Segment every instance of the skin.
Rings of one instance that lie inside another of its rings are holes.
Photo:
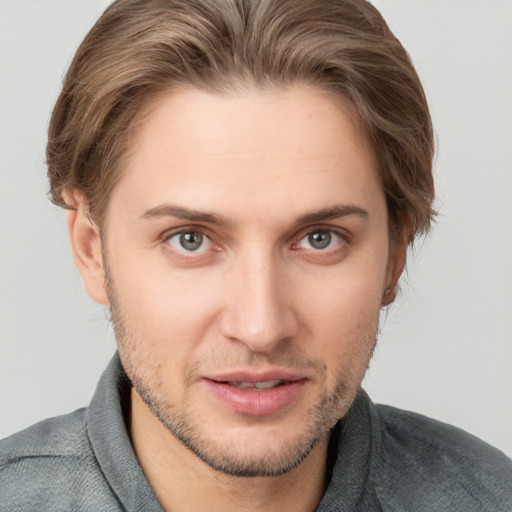
[[[124,174],[112,193],[102,234],[86,214],[84,198],[76,191],[67,191],[68,202],[81,205],[67,217],[76,262],[89,295],[95,300],[111,307],[122,363],[133,383],[130,432],[135,452],[151,485],[166,510],[238,510],[242,502],[245,510],[313,510],[322,496],[329,429],[346,413],[363,378],[375,344],[380,307],[387,302],[385,290],[395,285],[403,266],[403,249],[390,256],[386,204],[373,155],[349,109],[322,91],[300,86],[269,92],[248,91],[223,96],[189,89],[160,97],[133,136]],[[215,378],[233,372],[258,375],[288,372],[300,380],[299,390],[284,405],[269,413],[253,403],[242,411],[218,398]],[[199,244],[196,250],[188,250],[183,234]]]

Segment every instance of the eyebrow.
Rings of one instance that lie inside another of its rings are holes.
[[[172,217],[194,222],[201,222],[224,227],[231,227],[232,223],[224,218],[214,214],[170,204],[163,204],[146,210],[141,216],[140,219],[150,219],[164,217]],[[308,213],[298,218],[295,222],[295,226],[300,226],[306,224],[339,218],[347,216],[358,216],[364,218],[368,218],[368,211],[360,207],[353,205],[344,205],[335,205]]]
[[[147,210],[141,215],[140,219],[150,219],[164,217],[172,217],[195,222],[202,222],[224,227],[230,227],[231,223],[224,218],[210,213],[186,208],[170,204],[163,204]]]
[[[348,216],[357,216],[366,219],[369,217],[368,211],[355,205],[345,204],[340,205],[335,205],[306,214],[298,218],[295,223],[297,226],[312,223],[335,219]]]

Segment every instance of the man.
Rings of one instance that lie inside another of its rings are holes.
[[[183,2],[122,0],[113,3],[84,40],[70,68],[50,124],[48,162],[53,201],[68,209],[68,224],[75,260],[90,297],[110,307],[119,350],[104,374],[89,408],[36,425],[1,444],[0,502],[6,510],[507,510],[512,507],[512,464],[504,455],[461,431],[397,409],[375,406],[359,388],[374,347],[380,309],[393,303],[407,248],[418,235],[428,231],[433,214],[432,127],[422,88],[409,59],[376,10],[364,1]]]

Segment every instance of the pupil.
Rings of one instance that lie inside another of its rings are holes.
[[[331,234],[326,231],[318,231],[320,232],[311,233],[309,236],[309,242],[311,246],[317,249],[323,249],[329,246],[331,239]]]
[[[180,243],[184,249],[191,251],[197,250],[202,244],[203,237],[201,233],[195,232],[185,233],[181,234],[180,239]]]

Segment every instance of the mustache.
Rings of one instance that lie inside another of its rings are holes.
[[[318,359],[307,357],[288,345],[283,345],[268,353],[255,352],[241,344],[236,349],[210,350],[192,363],[188,368],[185,376],[186,380],[190,382],[200,378],[206,369],[210,372],[220,372],[230,369],[242,369],[255,371],[271,367],[284,369],[319,377],[325,376],[327,372],[327,365],[322,361]]]

